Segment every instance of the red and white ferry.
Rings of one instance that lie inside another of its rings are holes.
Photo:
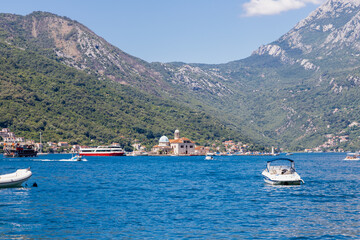
[[[124,150],[121,147],[117,146],[99,146],[97,147],[81,147],[79,152],[80,156],[124,156],[125,154]]]

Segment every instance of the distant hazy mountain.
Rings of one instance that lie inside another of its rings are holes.
[[[0,36],[8,43],[37,53],[95,76],[99,79],[110,79],[114,81],[157,96],[164,100],[176,101],[180,105],[196,111],[203,111],[221,120],[223,124],[237,132],[250,136],[265,144],[278,146],[296,150],[312,147],[321,146],[326,149],[342,148],[355,150],[360,148],[360,106],[360,0],[329,0],[300,22],[286,34],[270,44],[260,47],[248,58],[223,64],[214,65],[175,63],[148,63],[123,52],[75,21],[48,13],[36,12],[27,16],[4,14],[0,15]]]

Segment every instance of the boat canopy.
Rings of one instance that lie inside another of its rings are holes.
[[[288,158],[278,158],[271,160],[267,161],[267,168],[269,171],[271,163],[279,161],[279,162],[282,161],[287,161],[291,164],[291,168],[295,170],[295,162],[292,160]]]
[[[277,159],[270,160],[267,162],[281,161],[285,160],[286,161],[294,162],[294,161],[288,158],[275,158]]]
[[[360,155],[360,153],[359,152],[356,152],[352,153],[347,153],[348,156]]]

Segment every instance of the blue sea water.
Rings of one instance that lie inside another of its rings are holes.
[[[33,175],[24,188],[0,189],[0,239],[244,239],[360,239],[360,161],[342,161],[346,154],[322,153],[320,154],[295,154],[290,157],[295,161],[297,171],[306,182],[302,186],[271,186],[264,183],[261,173],[266,168],[266,161],[274,157],[238,156],[219,156],[211,161],[198,157],[88,157],[86,162],[70,162],[70,154],[56,154],[39,156],[35,158],[3,158],[0,154],[0,174],[12,172],[17,169],[31,167]],[[31,187],[35,181],[39,187]]]

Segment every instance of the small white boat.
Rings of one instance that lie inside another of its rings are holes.
[[[130,153],[126,153],[126,156],[148,156],[148,153],[144,151],[134,151]]]
[[[348,153],[344,160],[348,160],[355,161],[360,160],[360,153],[358,152],[354,153]]]
[[[26,168],[28,169],[18,169],[16,172],[8,174],[2,175],[0,175],[0,186],[1,188],[12,187],[16,187],[21,186],[21,184],[29,179],[32,175],[30,168]]]
[[[48,153],[40,152],[39,153],[38,151],[37,156],[42,155],[48,155]]]
[[[213,160],[214,159],[213,155],[215,154],[208,153],[205,158],[205,160]]]
[[[265,182],[274,185],[299,185],[304,182],[299,175],[295,170],[295,164],[293,160],[286,158],[279,158],[267,162],[267,167],[262,173]],[[279,165],[279,163],[281,164],[285,163],[285,165]],[[275,165],[273,164],[275,161]]]
[[[73,156],[72,155],[71,161],[82,161],[82,156],[78,154],[77,154]]]

